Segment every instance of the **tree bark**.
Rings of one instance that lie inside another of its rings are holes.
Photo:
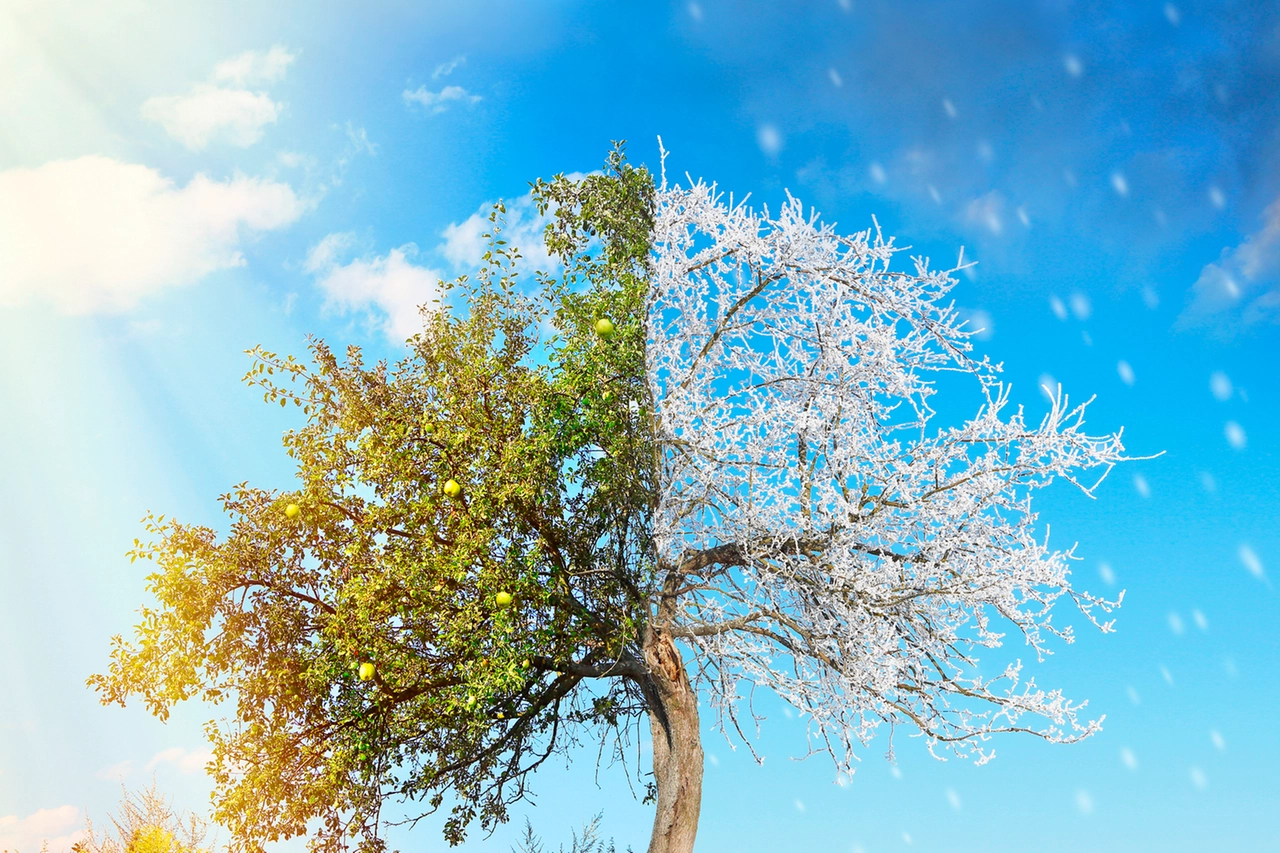
[[[652,835],[648,853],[692,853],[699,821],[703,766],[697,696],[691,687],[682,658],[668,633],[651,625],[645,632],[643,648],[649,675],[642,686],[648,702],[653,746],[653,769],[657,792],[657,805]]]

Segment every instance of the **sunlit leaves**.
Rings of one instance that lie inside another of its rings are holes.
[[[217,816],[231,828],[238,851],[306,832],[316,850],[340,850],[353,837],[364,850],[381,850],[379,822],[384,797],[403,797],[411,815],[439,808],[447,791],[455,802],[445,837],[458,842],[473,819],[491,827],[524,792],[525,775],[584,724],[616,726],[619,708],[635,706],[624,683],[585,694],[574,668],[609,661],[635,638],[645,601],[653,455],[644,378],[644,275],[651,180],[614,156],[605,175],[537,183],[534,196],[555,214],[549,243],[564,267],[559,280],[543,275],[531,296],[523,287],[517,251],[501,238],[502,208],[494,210],[491,247],[480,270],[445,286],[447,305],[426,306],[423,328],[400,363],[368,365],[354,346],[339,358],[324,341],[313,341],[309,361],[254,348],[246,382],[262,389],[265,403],[298,406],[308,420],[283,440],[298,467],[296,488],[281,494],[242,484],[221,498],[230,526],[221,531],[158,517],[146,520],[149,541],[129,554],[155,563],[147,584],[156,601],[143,610],[133,642],[115,638],[109,672],[89,679],[107,703],[138,695],[158,717],[188,697],[227,703],[228,719],[210,724]],[[606,342],[592,324],[606,314],[617,319],[617,333]]]

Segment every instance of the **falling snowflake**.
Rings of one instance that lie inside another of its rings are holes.
[[[1210,375],[1210,389],[1213,396],[1220,401],[1226,401],[1232,396],[1233,390],[1233,383],[1225,372],[1220,371],[1216,371]]]
[[[1069,315],[1066,306],[1060,298],[1055,295],[1051,295],[1049,301],[1050,306],[1052,311],[1057,318],[1062,321],[1066,321]]]
[[[1135,488],[1143,499],[1150,497],[1151,492],[1149,484],[1145,477],[1140,474],[1136,474],[1133,480]]]
[[[1076,292],[1071,295],[1070,300],[1071,311],[1078,320],[1087,320],[1091,314],[1092,309],[1091,302],[1088,296],[1084,293]]]
[[[762,152],[769,157],[775,157],[783,148],[783,139],[779,130],[773,124],[763,124],[757,130],[757,142]]]
[[[1241,425],[1235,421],[1228,421],[1224,427],[1224,434],[1228,443],[1235,449],[1240,450],[1244,449],[1247,444],[1247,437],[1245,431]]]
[[[1111,176],[1111,184],[1116,193],[1122,197],[1127,198],[1130,192],[1129,186],[1126,178],[1120,171],[1114,171]]]
[[[1248,545],[1243,543],[1239,546],[1238,553],[1239,557],[1248,572],[1260,580],[1265,579],[1265,572],[1261,560],[1254,550]]]

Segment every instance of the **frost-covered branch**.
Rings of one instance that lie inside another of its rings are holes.
[[[1072,407],[1060,391],[1038,424],[1012,404],[997,365],[973,355],[969,334],[948,298],[955,270],[935,271],[920,257],[910,273],[892,269],[898,250],[877,228],[842,237],[789,197],[777,215],[758,213],[701,182],[679,187],[663,184],[657,196],[646,358],[662,467],[662,493],[654,526],[663,576],[656,612],[695,654],[697,678],[726,724],[737,728],[741,687],[768,686],[809,716],[817,742],[846,772],[880,725],[911,724],[930,741],[985,762],[991,755],[982,744],[992,733],[1024,730],[1059,742],[1087,736],[1098,728],[1058,691],[1044,691],[1013,662],[992,678],[980,672],[975,651],[999,647],[1010,628],[1042,659],[1050,636],[1071,642],[1071,630],[1052,623],[1053,606],[1064,596],[1102,630],[1115,603],[1070,588],[1071,550],[1054,550],[1037,528],[1031,493],[1061,478],[1089,494],[1124,455],[1119,434],[1097,437],[1084,431],[1085,405]],[[931,402],[938,395],[974,394],[976,414],[959,426],[936,427]]]

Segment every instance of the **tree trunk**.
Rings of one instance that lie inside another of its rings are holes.
[[[644,656],[650,675],[643,687],[648,702],[653,746],[654,777],[657,789],[657,805],[653,830],[648,853],[692,853],[699,821],[703,766],[703,758],[696,693],[692,690],[681,656],[669,636],[659,628],[649,627],[644,636]]]

